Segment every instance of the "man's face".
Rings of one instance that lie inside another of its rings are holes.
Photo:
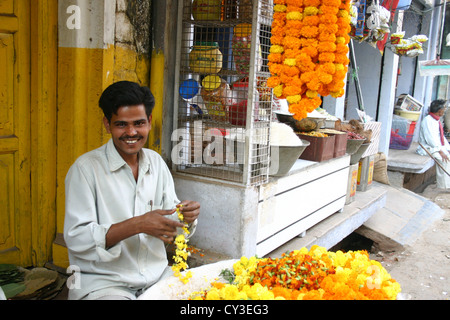
[[[138,153],[147,141],[149,132],[151,128],[151,116],[147,118],[144,105],[140,105],[119,107],[117,114],[113,114],[110,122],[104,117],[104,124],[107,132],[111,134],[115,147],[124,160],[130,159]]]

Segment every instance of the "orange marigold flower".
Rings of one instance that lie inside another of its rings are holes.
[[[318,28],[320,33],[336,33],[338,30],[338,25],[334,24],[319,24]]]
[[[301,40],[296,37],[295,37],[288,35],[283,40],[283,46],[287,49],[299,49],[301,45]]]
[[[335,42],[336,41],[336,37],[334,33],[322,32],[320,32],[318,38],[319,41]]]
[[[312,26],[316,26],[318,25],[320,20],[319,16],[315,15],[311,16],[305,16],[303,20],[303,24],[305,25]]]
[[[283,37],[285,34],[285,29],[282,27],[276,26],[278,27],[272,28],[271,33],[272,31],[272,35],[279,36]]]
[[[308,38],[313,38],[317,37],[319,31],[318,27],[314,26],[303,26],[300,31],[300,34],[305,37]]]
[[[304,6],[308,7],[309,6],[315,7],[319,7],[321,3],[321,0],[303,0],[303,2]],[[329,0],[325,0],[327,1]]]
[[[299,75],[300,71],[296,66],[288,66],[284,65],[283,67],[283,71],[282,72],[286,75],[290,77],[294,77]]]
[[[267,79],[267,86],[271,88],[273,88],[279,85],[280,85],[280,78],[276,76],[272,76]]]
[[[348,65],[349,63],[349,59],[346,55],[342,54],[335,54],[335,60],[334,58],[335,63],[343,64],[344,65]]]
[[[302,53],[307,55],[312,58],[316,57],[318,54],[318,49],[312,46],[306,46],[308,47],[304,47],[299,51]]]
[[[268,55],[268,59],[270,62],[281,63],[283,60],[282,54],[278,53],[271,53]]]
[[[338,18],[337,18],[335,14],[320,14],[319,17],[320,23],[327,24],[334,24],[336,23]]]
[[[319,44],[317,48],[319,52],[332,52],[336,51],[336,44],[333,42],[321,41],[323,42],[319,42]]]
[[[347,45],[343,44],[337,44],[336,47],[336,53],[339,54],[344,54],[346,55],[348,53],[349,49]]]
[[[329,6],[339,7],[341,4],[341,0],[326,0],[326,5]]]
[[[319,57],[318,58],[320,62],[331,62],[335,61],[335,54],[330,52],[321,52],[323,53],[319,53]]]
[[[332,15],[336,16],[339,10],[340,9],[334,6],[326,5],[325,4],[321,6],[319,10],[320,13],[326,15]]]
[[[270,71],[272,75],[280,75],[282,71],[283,65],[278,63],[273,63],[269,65],[269,71]]]
[[[287,5],[290,6],[302,7],[303,5],[303,0],[285,0]]]
[[[284,4],[286,4],[286,0],[274,0],[274,2],[273,0],[274,4],[286,5]]]

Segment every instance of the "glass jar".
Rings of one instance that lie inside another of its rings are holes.
[[[202,21],[205,20],[221,20],[222,0],[194,0],[191,7],[192,13],[194,20]]]
[[[248,74],[250,66],[251,46],[251,39],[252,25],[247,23],[243,23],[236,26],[234,29],[232,44],[233,57],[235,64],[236,71],[241,74]]]
[[[219,46],[217,42],[196,42],[193,47],[190,53],[189,58],[189,65],[192,72],[199,73],[203,73],[214,74],[219,72],[222,68],[223,55],[219,49]]]
[[[213,121],[217,121],[226,122],[228,119],[227,105],[231,98],[230,94],[230,90],[228,85],[225,80],[216,75],[207,75],[202,81],[201,96],[209,115]]]

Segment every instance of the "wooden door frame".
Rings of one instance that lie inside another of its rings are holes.
[[[31,14],[31,48],[30,52],[31,58],[31,108],[30,125],[31,182],[30,190],[31,200],[31,220],[32,228],[31,247],[32,265],[37,266],[42,266],[51,260],[52,243],[55,237],[56,229],[56,172],[57,164],[56,160],[57,142],[56,130],[57,118],[57,34],[58,0],[40,0],[31,2],[30,6]]]

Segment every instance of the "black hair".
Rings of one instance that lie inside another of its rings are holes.
[[[110,122],[113,114],[117,114],[117,110],[121,107],[126,106],[133,106],[142,104],[144,105],[147,117],[150,117],[155,104],[155,100],[153,95],[148,87],[142,86],[134,82],[126,81],[119,81],[111,85],[104,90],[99,100],[99,106],[103,111],[105,117],[109,120]]]
[[[436,113],[441,109],[445,107],[446,107],[447,100],[439,99],[438,100],[434,100],[430,105],[430,110],[428,110],[432,113]]]

